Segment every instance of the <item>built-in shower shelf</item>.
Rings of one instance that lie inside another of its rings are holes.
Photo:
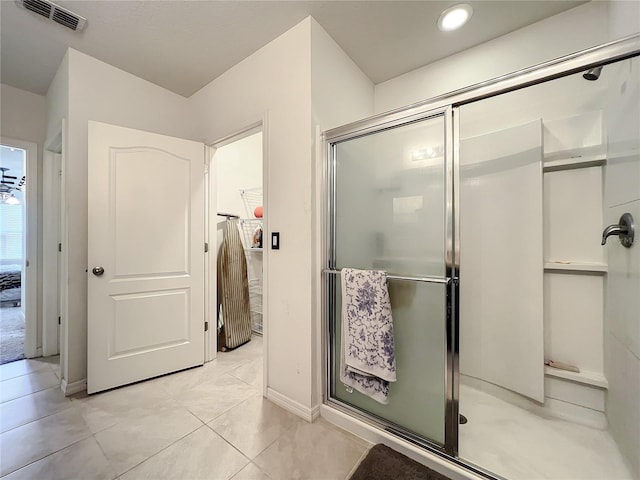
[[[578,373],[546,366],[544,371],[545,375],[564,379],[579,383],[604,389],[608,389],[608,382],[604,375],[596,372],[582,371]]]
[[[601,153],[589,155],[581,155],[576,152],[572,156],[571,152],[562,152],[562,155],[555,154],[546,156],[544,157],[543,166],[543,172],[549,172],[581,168],[585,168],[597,166],[602,166],[606,164],[607,159],[606,155]]]
[[[544,270],[548,272],[574,272],[598,274],[606,274],[608,270],[607,264],[601,263],[590,263],[572,262],[568,263],[552,262],[544,262]]]

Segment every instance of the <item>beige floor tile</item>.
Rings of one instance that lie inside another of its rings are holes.
[[[204,368],[212,372],[222,373],[226,373],[250,362],[255,359],[247,357],[233,354],[233,352],[218,352],[217,358],[212,361],[205,364]]]
[[[0,434],[0,476],[5,475],[81,440],[90,437],[91,433],[79,412],[71,408],[55,414],[16,428],[4,433]]]
[[[52,355],[54,356],[41,357],[35,360],[48,364],[53,368],[60,365],[60,356],[58,355]]]
[[[203,425],[200,421],[184,408],[175,408],[136,419],[128,419],[96,434],[95,437],[103,451],[118,475],[122,474]]]
[[[186,480],[208,479],[215,480],[225,480],[230,478],[248,463],[248,459],[227,443],[208,427],[204,426],[176,442],[156,455],[124,474],[120,480],[135,480],[139,479],[158,480],[165,479]]]
[[[259,358],[250,362],[251,363],[244,364],[228,372],[231,375],[255,387],[262,392],[263,376],[263,358]]]
[[[133,420],[160,412],[180,407],[166,392],[153,383],[144,382],[139,384],[124,387],[114,390],[89,396],[81,395],[75,397],[73,403],[81,412],[92,432],[96,433],[124,421]]]
[[[232,476],[232,480],[272,480],[269,476],[253,463],[250,463],[233,477]]]
[[[2,480],[34,480],[38,479],[57,480],[78,480],[82,479],[101,480],[111,480],[115,478],[115,473],[93,437],[90,437],[16,471]]]
[[[206,364],[205,367],[216,369],[227,372],[240,366],[251,362],[255,360],[263,358],[263,341],[261,336],[254,335],[251,341],[233,350],[225,352],[217,352],[217,356],[215,360]]]
[[[254,463],[274,479],[296,479],[343,480],[357,462],[367,447],[366,442],[336,428],[321,419],[312,424],[299,420],[297,424],[285,433],[258,456],[254,459]]]
[[[25,359],[0,365],[0,380],[5,380],[16,377],[29,374],[44,369],[50,368],[49,364],[39,359]]]
[[[149,383],[161,389],[168,395],[172,397],[178,396],[185,392],[197,387],[202,384],[211,382],[225,374],[225,372],[210,368],[208,363],[203,366],[194,368],[171,374],[160,377],[144,383]]]
[[[250,459],[254,458],[279,437],[297,424],[299,418],[286,411],[260,396],[254,396],[236,406],[212,421],[209,426]]]
[[[0,382],[0,402],[4,402],[59,385],[59,380],[48,365],[45,368],[26,375],[17,376]]]
[[[260,395],[257,389],[236,378],[226,374],[224,375],[201,383],[191,388],[183,391],[174,397],[176,401],[189,410],[201,420],[205,423],[207,423],[252,396]]]
[[[4,432],[19,426],[61,411],[71,407],[72,405],[71,401],[66,398],[59,387],[54,387],[49,389],[40,391],[30,395],[25,396],[0,404],[0,431]]]

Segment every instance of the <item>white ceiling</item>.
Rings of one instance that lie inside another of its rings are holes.
[[[443,10],[459,1],[195,1],[60,0],[55,2],[89,19],[85,31],[77,33],[17,6],[13,0],[0,0],[0,82],[39,94],[45,94],[67,47],[71,47],[184,96],[190,95],[309,15],[314,17],[374,83],[378,83],[586,2],[565,0],[467,1],[475,8],[471,21],[459,31],[444,33],[437,30],[436,21]]]

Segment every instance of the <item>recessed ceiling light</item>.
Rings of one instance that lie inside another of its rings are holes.
[[[458,29],[468,21],[472,15],[473,9],[469,4],[460,4],[451,7],[442,12],[437,23],[439,29],[443,31],[450,31]]]

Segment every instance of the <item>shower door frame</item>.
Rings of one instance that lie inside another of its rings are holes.
[[[459,284],[460,274],[459,251],[459,107],[468,104],[588,70],[594,67],[610,64],[640,55],[640,34],[636,34],[593,47],[417,103],[326,131],[321,137],[324,148],[323,188],[322,197],[326,202],[323,212],[323,256],[320,270],[323,276],[322,287],[322,351],[325,367],[325,380],[323,384],[323,403],[342,411],[384,430],[393,427],[390,431],[402,439],[411,442],[439,455],[456,464],[488,478],[496,478],[493,474],[458,458],[459,351]],[[332,367],[330,352],[331,335],[328,315],[335,310],[335,239],[333,230],[335,183],[335,164],[331,161],[335,154],[335,145],[340,142],[431,117],[445,112],[445,136],[446,242],[445,246],[446,276],[452,279],[447,290],[447,308],[445,377],[446,381],[445,440],[444,447],[406,432],[398,432],[397,427],[330,396]]]
[[[328,146],[325,164],[325,181],[327,206],[324,219],[325,232],[323,298],[325,297],[323,317],[327,319],[336,312],[335,305],[336,286],[335,275],[339,274],[336,264],[336,234],[335,230],[336,180],[336,146],[340,143],[435,118],[442,117],[444,125],[444,210],[445,234],[443,239],[445,272],[444,278],[437,277],[403,278],[408,281],[420,281],[437,284],[445,284],[446,337],[443,341],[445,354],[444,397],[445,407],[444,432],[445,440],[444,445],[419,437],[398,425],[386,421],[384,427],[405,438],[426,448],[449,451],[448,446],[457,445],[457,429],[453,420],[458,417],[458,405],[453,393],[458,390],[454,383],[454,347],[452,343],[455,337],[453,327],[457,313],[457,303],[459,283],[457,276],[457,258],[454,239],[454,170],[453,133],[454,127],[453,110],[451,105],[439,108],[422,110],[371,125],[359,125],[355,128],[330,137],[325,137]],[[372,415],[328,395],[332,390],[331,381],[331,371],[335,372],[334,358],[330,354],[330,349],[325,342],[326,352],[325,356],[327,371],[324,400],[334,405],[363,417],[367,420],[379,425],[381,419]],[[336,322],[327,322],[326,331]],[[337,333],[332,332],[328,334],[329,339]]]

